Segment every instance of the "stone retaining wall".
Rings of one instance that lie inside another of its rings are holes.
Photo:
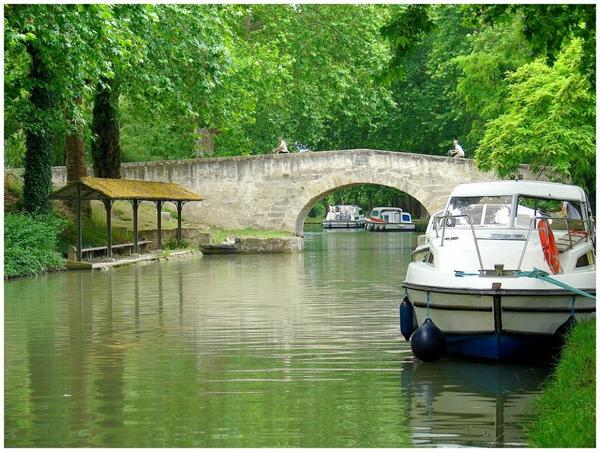
[[[304,240],[300,237],[290,237],[288,238],[236,238],[235,242],[241,253],[246,254],[283,253],[291,253],[302,252],[304,248]]]

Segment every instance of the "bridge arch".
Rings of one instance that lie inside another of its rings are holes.
[[[337,185],[323,192],[317,194],[309,195],[305,197],[299,197],[298,201],[298,205],[304,204],[298,212],[295,222],[295,234],[302,237],[303,233],[304,223],[312,207],[321,199],[326,196],[343,188],[366,184],[373,185],[383,186],[396,189],[409,195],[416,199],[427,211],[430,216],[431,212],[427,208],[417,196],[421,196],[421,194],[414,195],[406,190],[411,188],[406,186],[410,184],[400,183],[401,186],[392,185],[392,183],[385,184],[369,181],[364,183],[361,178],[356,178],[351,182],[345,183],[339,178],[331,182]],[[319,191],[319,187],[314,187],[315,191]],[[306,197],[311,197],[307,202]]]

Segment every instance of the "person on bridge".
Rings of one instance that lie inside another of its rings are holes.
[[[459,144],[457,139],[453,139],[453,149],[452,149],[447,153],[452,157],[461,158],[465,158],[465,153],[461,146]]]
[[[279,139],[279,143],[277,148],[273,149],[272,153],[289,153],[286,142],[284,141],[283,137],[280,137]]]

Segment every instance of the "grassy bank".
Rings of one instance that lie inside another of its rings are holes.
[[[572,329],[553,375],[545,385],[543,391],[535,406],[535,420],[528,430],[528,442],[530,447],[571,447],[594,448],[596,443],[595,433],[596,423],[595,409],[596,375],[595,321],[590,321],[577,325]]]
[[[325,216],[319,216],[313,217],[307,216],[304,222],[306,224],[319,224],[319,225],[325,220]]]
[[[268,230],[260,230],[252,228],[232,229],[225,229],[211,228],[210,232],[213,244],[219,244],[229,236],[241,238],[286,238],[291,236],[291,234],[282,231]]]

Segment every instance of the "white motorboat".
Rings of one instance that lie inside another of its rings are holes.
[[[436,360],[444,351],[495,360],[509,361],[539,357],[559,346],[563,335],[574,321],[595,318],[596,269],[595,260],[595,227],[587,195],[580,187],[548,182],[516,181],[502,181],[459,185],[453,191],[444,210],[432,215],[425,235],[420,237],[404,281],[406,296],[401,305],[401,330],[406,339],[410,337],[412,350],[422,360]]]
[[[415,224],[412,220],[410,213],[404,212],[401,208],[391,207],[374,207],[369,216],[365,221],[365,229],[369,231],[379,232],[400,231],[415,231]]]
[[[322,223],[322,227],[327,229],[338,228],[363,228],[365,218],[360,207],[355,205],[337,205],[333,206],[330,206],[329,211],[325,219]]]

